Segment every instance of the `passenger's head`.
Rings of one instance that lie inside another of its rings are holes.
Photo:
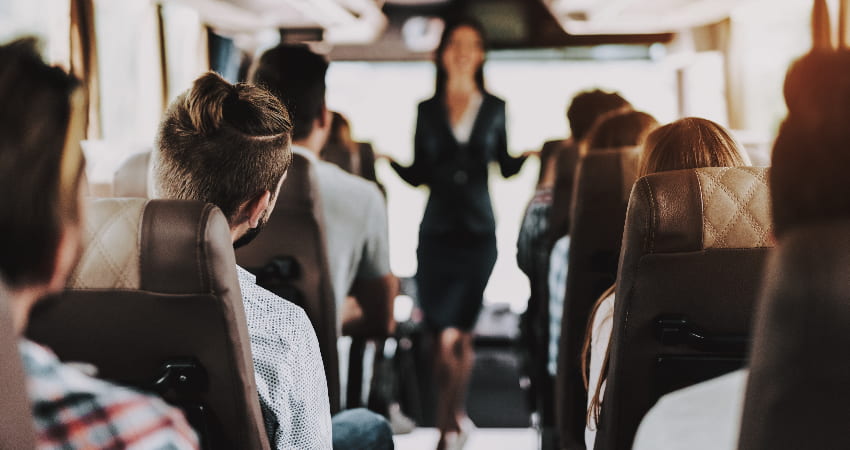
[[[348,120],[341,114],[333,111],[330,129],[326,145],[326,149],[330,147],[351,151],[353,143],[350,126]]]
[[[811,223],[850,218],[850,149],[850,126],[846,123],[850,113],[850,50],[812,52],[792,65],[787,75],[784,90],[789,112],[774,143],[770,181],[774,224],[777,237],[795,227]]]
[[[47,66],[38,55],[34,40],[21,40],[0,47],[0,139],[0,221],[0,272],[13,291],[37,291],[41,294],[62,288],[77,259],[81,233],[81,199],[84,188],[84,159],[80,146],[86,124],[82,90],[78,81],[58,68]]]
[[[611,93],[596,89],[597,90],[587,91],[580,93],[574,97],[567,111],[567,116],[572,136],[576,143],[584,139],[598,118],[606,114],[616,110],[631,107],[630,103],[617,93]]]
[[[592,128],[587,137],[584,147],[589,150],[641,146],[651,131],[658,127],[658,122],[650,115],[646,113],[627,109],[611,112],[599,118]]]
[[[166,112],[158,133],[154,161],[154,179],[156,195],[163,198],[204,201],[218,206],[227,218],[232,230],[249,233],[247,239],[256,235],[265,223],[273,208],[284,176],[291,163],[290,147],[292,127],[289,113],[276,97],[259,87],[243,83],[232,85],[211,71],[197,79],[189,90],[174,100]],[[248,242],[239,239],[237,246]]]
[[[748,158],[737,142],[723,126],[706,119],[691,117],[681,119],[656,129],[647,137],[641,159],[639,176],[665,171],[691,169],[706,167],[732,167],[749,165]]]
[[[281,45],[264,52],[252,74],[252,82],[263,87],[276,96],[290,110],[294,127],[293,140],[300,141],[306,139],[315,131],[322,131],[320,147],[323,143],[327,133],[329,117],[325,102],[326,83],[325,79],[328,63],[324,57],[312,52],[307,46],[293,46]],[[314,130],[317,125],[320,129]]]
[[[484,30],[480,23],[472,19],[466,18],[453,21],[446,25],[435,53],[434,61],[436,66],[436,93],[439,95],[443,93],[449,76],[468,76],[473,77],[477,86],[480,91],[485,91],[483,70],[486,54],[486,43]]]

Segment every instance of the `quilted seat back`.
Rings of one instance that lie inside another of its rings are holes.
[[[206,449],[269,449],[258,398],[246,322],[228,224],[220,210],[212,205],[191,201],[110,198],[95,200],[88,204],[81,258],[63,293],[56,298],[43,301],[33,310],[27,336],[53,349],[62,360],[89,363],[97,368],[99,377],[145,390],[156,390],[170,398],[155,382],[168,372],[162,369],[166,362],[189,362],[202,367],[206,375],[186,371],[189,383],[200,390],[192,393],[192,400],[206,408],[206,428],[196,430],[207,439]],[[178,375],[178,384],[187,381]]]
[[[754,309],[761,282],[762,269],[773,241],[766,168],[738,167],[734,168],[706,168],[658,173],[639,179],[632,190],[627,213],[617,283],[607,387],[605,392],[596,444],[597,448],[629,449],[642,417],[661,395],[735,369],[744,364]]]

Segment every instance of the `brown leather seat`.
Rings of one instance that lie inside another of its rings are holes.
[[[790,448],[834,449],[850,447],[850,436],[847,432],[847,425],[850,421],[850,382],[850,360],[847,356],[850,337],[850,220],[808,226],[790,231],[783,236],[769,262],[765,278],[765,286],[757,312],[739,448],[743,450]]]
[[[556,177],[553,192],[553,202],[549,222],[551,243],[570,231],[573,196],[579,160],[579,147],[570,141],[549,141],[541,152],[541,158],[555,158],[556,170]]]
[[[255,382],[246,322],[228,224],[223,214],[215,206],[189,201],[126,199],[101,199],[89,203],[83,256],[61,297],[43,302],[34,310],[27,334],[31,338],[52,348],[61,359],[91,363],[99,369],[99,377],[149,390],[158,390],[167,399],[183,403],[188,418],[206,441],[205,448],[269,449]],[[192,420],[199,404],[208,411],[199,415],[203,420]],[[165,363],[172,364],[167,370],[162,370]]]
[[[31,408],[27,394],[26,379],[22,367],[20,354],[18,350],[18,338],[14,335],[11,315],[8,303],[9,296],[4,285],[0,281],[0,412],[0,449],[30,449],[35,448],[35,438]]]
[[[744,364],[754,308],[761,283],[762,268],[773,242],[766,168],[740,167],[736,168],[707,168],[659,173],[644,177],[637,181],[631,195],[625,227],[616,293],[607,383],[595,448],[612,449],[630,449],[639,421],[661,395],[738,368]]]
[[[324,362],[332,414],[339,411],[340,395],[336,308],[329,271],[323,222],[323,216],[315,171],[309,160],[299,154],[293,154],[293,161],[282,187],[274,210],[264,230],[252,243],[237,250],[236,258],[239,265],[257,274],[259,284],[303,308],[310,319],[316,332]]]
[[[114,197],[126,197],[149,198],[148,186],[150,167],[150,163],[151,151],[134,154],[124,161],[115,173],[113,179],[112,193]]]
[[[629,192],[636,178],[640,147],[630,147],[621,149],[593,150],[580,160],[576,173],[576,182],[573,197],[573,208],[566,292],[565,296],[559,346],[557,383],[558,401],[557,409],[561,448],[574,449],[583,449],[587,399],[580,368],[580,355],[590,311],[598,298],[615,281]]]

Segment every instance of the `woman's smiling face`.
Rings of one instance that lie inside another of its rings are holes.
[[[442,63],[447,73],[453,76],[459,75],[474,76],[476,72],[484,62],[484,50],[482,38],[476,30],[469,26],[461,26],[453,31],[442,55]]]

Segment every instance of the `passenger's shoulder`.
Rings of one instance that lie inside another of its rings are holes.
[[[240,288],[242,292],[243,301],[250,305],[252,310],[260,310],[268,314],[273,312],[275,315],[294,316],[304,314],[303,309],[290,301],[268,290],[249,280],[244,280],[240,279]]]

